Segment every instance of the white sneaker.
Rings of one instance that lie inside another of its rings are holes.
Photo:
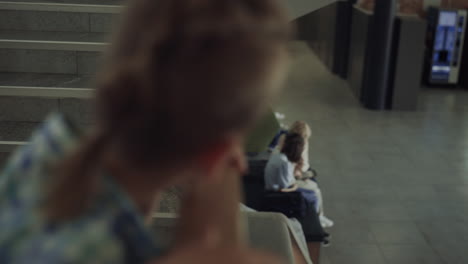
[[[323,228],[329,228],[333,226],[334,224],[334,222],[325,216],[323,215],[321,215],[319,216],[320,222]]]

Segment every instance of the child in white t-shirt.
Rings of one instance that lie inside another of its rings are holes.
[[[297,121],[293,123],[288,131],[288,135],[293,133],[301,135],[304,140],[304,146],[301,157],[300,161],[296,163],[294,170],[294,175],[297,180],[296,181],[297,186],[300,188],[306,189],[314,191],[317,197],[318,209],[320,220],[323,227],[331,227],[335,223],[324,215],[323,203],[323,199],[321,191],[319,187],[314,178],[315,176],[310,166],[309,159],[309,140],[311,136],[311,128],[306,122],[302,121]],[[282,135],[279,140],[278,147],[281,150],[284,146],[284,142],[287,135]]]
[[[304,198],[311,204],[313,204],[318,213],[320,211],[317,194],[312,190],[300,186],[304,184],[299,183],[294,175],[294,169],[297,163],[301,160],[301,156],[304,146],[304,140],[301,135],[294,133],[289,133],[285,139],[281,152],[273,153],[270,157],[266,165],[264,177],[265,179],[265,189],[270,191],[291,192],[300,192]]]

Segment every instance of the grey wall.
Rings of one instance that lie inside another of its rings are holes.
[[[368,42],[370,30],[369,31],[369,26],[372,20],[372,16],[369,12],[359,8],[354,8],[352,16],[351,30],[349,54],[348,67],[348,82],[352,90],[355,94],[357,98],[361,99],[361,92],[366,83],[366,74],[365,74],[368,49]]]
[[[390,107],[395,110],[416,110],[418,103],[418,98],[421,86],[424,58],[424,49],[427,25],[426,21],[416,17],[408,16],[402,16],[397,19],[395,36],[396,42],[395,53],[395,59],[393,80],[392,87],[393,85],[392,94],[389,96],[390,100]]]
[[[465,88],[468,88],[468,29],[465,34],[465,39],[464,43],[462,60],[462,64],[460,72],[460,85]]]
[[[336,30],[335,34],[336,38],[334,52],[334,59],[333,72],[337,74],[344,79],[347,79],[348,69],[349,52],[350,46],[351,30],[351,26],[353,10],[354,0],[338,2],[337,11],[338,14],[337,19]]]
[[[321,9],[301,17],[297,20],[298,34],[298,39],[307,41],[310,46],[325,65],[329,68],[333,68],[333,53],[335,45],[335,38],[337,14],[337,3],[333,3]]]
[[[339,1],[341,0],[288,0],[286,4],[289,10],[290,15],[292,19],[296,19],[312,12],[320,9],[335,2]]]
[[[307,41],[309,45],[314,51],[322,62],[334,73],[346,79],[347,72],[350,29],[352,6],[351,1],[338,1],[322,8],[298,18],[296,21],[298,29],[298,39]]]

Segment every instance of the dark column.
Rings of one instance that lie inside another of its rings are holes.
[[[335,42],[333,54],[333,64],[332,71],[343,79],[347,79],[349,54],[351,34],[352,15],[353,11],[353,5],[356,1],[338,1],[337,4],[337,8],[335,38]]]
[[[391,62],[390,57],[392,47],[393,27],[395,19],[396,7],[396,0],[376,0],[373,19],[371,27],[371,34],[372,38],[368,40],[369,56],[367,63],[367,82],[364,88],[362,102],[366,108],[378,110],[382,110],[386,108],[386,104],[389,86],[389,82],[390,66]]]

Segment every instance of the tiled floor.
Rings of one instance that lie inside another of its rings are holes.
[[[468,263],[466,248],[468,240],[468,91],[459,90],[427,89],[421,93],[420,110],[416,112],[381,112],[369,111],[361,108],[344,81],[328,72],[304,43],[297,42],[292,46],[294,57],[290,78],[284,93],[276,104],[276,110],[286,115],[285,123],[289,124],[296,119],[305,120],[312,126],[311,157],[312,166],[319,172],[319,180],[325,196],[325,208],[327,215],[337,223],[330,231],[333,235],[332,246],[324,250],[323,263],[341,264],[418,263],[444,263],[449,264]]]

